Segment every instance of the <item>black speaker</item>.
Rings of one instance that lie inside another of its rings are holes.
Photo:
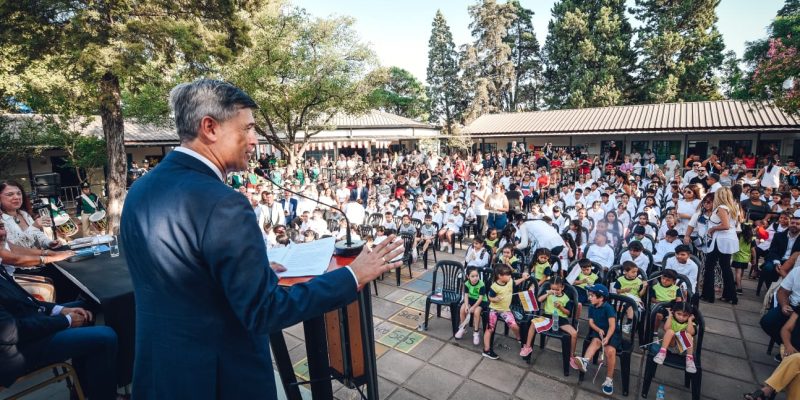
[[[39,196],[52,197],[60,195],[60,175],[57,173],[49,173],[45,174],[34,175],[32,188],[36,191]]]

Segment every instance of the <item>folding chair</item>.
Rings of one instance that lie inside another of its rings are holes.
[[[67,386],[71,393],[79,400],[84,400],[85,397],[79,382],[76,372],[70,363],[62,362],[64,363],[55,363],[26,374],[16,380],[15,384],[18,384],[35,379],[40,375],[52,371],[54,376],[48,378],[8,397],[5,397],[6,400],[20,400],[52,384],[63,381],[67,381]],[[3,390],[0,386],[0,394]]]
[[[623,391],[623,395],[627,396],[629,392],[631,366],[631,355],[634,350],[634,339],[633,334],[637,331],[640,317],[636,303],[634,300],[626,296],[611,294],[606,301],[616,310],[616,331],[619,331],[622,336],[620,348],[617,349],[617,355],[620,359],[620,365]],[[621,326],[628,323],[632,325],[631,333],[627,334],[621,331]],[[584,354],[590,343],[590,340],[584,339],[583,348]],[[628,320],[627,315],[629,309],[633,309],[633,317]],[[579,381],[583,381],[585,373],[579,372]],[[597,361],[598,352],[595,356],[594,364]]]
[[[692,394],[692,400],[699,400],[700,396],[702,379],[701,354],[702,346],[705,330],[705,323],[699,309],[695,308],[694,311],[696,327],[696,333],[693,345],[695,347],[694,354],[694,360],[697,368],[697,372],[693,374],[684,371],[684,387],[691,388]],[[651,345],[646,350],[644,355],[646,363],[643,378],[642,390],[641,394],[642,398],[647,398],[650,386],[655,375],[658,365],[653,361],[653,357],[657,354],[656,346],[660,350],[660,345]],[[663,364],[664,366],[685,371],[685,355],[675,354],[667,352],[667,357]],[[664,305],[659,304],[651,314],[649,324],[653,326],[656,313],[663,311]],[[647,343],[653,342],[656,336],[651,332],[648,333]]]
[[[460,323],[459,308],[463,298],[463,291],[465,276],[463,267],[460,262],[444,260],[437,263],[434,269],[431,292],[426,299],[424,322],[422,326],[422,330],[428,330],[428,322],[429,312],[431,304],[437,305],[437,317],[441,318],[441,307],[446,306],[450,307],[452,330],[454,336]],[[440,290],[441,296],[436,295]]]
[[[570,336],[559,329],[558,331],[548,330],[540,333],[540,349],[544,349],[546,343],[546,339],[551,338],[556,339],[561,341],[562,349],[562,363],[564,376],[569,376],[570,370],[570,358],[572,357],[571,340]],[[564,319],[577,330],[579,321],[578,309],[578,295],[575,287],[565,282],[563,286],[565,295],[569,298],[569,316]],[[551,282],[548,281],[541,286],[537,293],[537,297],[546,293],[550,288]],[[544,305],[540,303],[540,314],[544,312]],[[534,343],[536,333],[534,336]]]

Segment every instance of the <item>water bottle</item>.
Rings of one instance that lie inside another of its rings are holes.
[[[657,390],[656,399],[657,400],[664,400],[665,398],[665,390],[663,385],[659,385]]]
[[[92,239],[92,247],[93,255],[96,256],[100,255],[100,241],[99,236],[95,235]]]
[[[552,328],[551,328],[553,332],[558,332],[560,328],[559,327],[559,314],[557,310],[555,311],[554,312],[552,317],[553,321]]]

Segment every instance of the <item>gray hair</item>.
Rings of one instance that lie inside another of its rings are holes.
[[[178,135],[182,142],[190,141],[196,138],[201,120],[208,115],[221,123],[231,118],[242,108],[256,109],[258,107],[254,100],[242,90],[232,84],[218,80],[204,79],[199,79],[192,82],[179,84],[170,91],[169,99],[171,108],[173,112]]]

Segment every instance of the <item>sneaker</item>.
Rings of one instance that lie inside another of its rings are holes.
[[[632,329],[632,323],[628,323],[630,324],[623,324],[622,327],[622,332],[625,334],[630,334]]]
[[[609,377],[607,377],[604,382],[602,386],[602,390],[604,394],[609,396],[613,394],[613,379]]]
[[[478,332],[474,332],[473,335],[473,344],[477,346],[480,342],[480,335]]]
[[[743,289],[739,288],[737,290],[736,288],[736,293],[739,294],[743,294]]]
[[[519,354],[521,357],[525,357],[529,356],[532,352],[533,350],[531,346],[529,346],[526,344],[527,345],[523,345],[522,349],[521,349]]]
[[[693,374],[697,372],[697,368],[694,361],[693,357],[688,357],[687,355],[685,369],[687,373],[689,373]]]
[[[463,328],[459,328],[459,330],[455,333],[454,337],[457,339],[461,339],[463,336],[465,332],[465,329]]]
[[[588,359],[581,357],[574,357],[576,367],[575,369],[585,373],[587,369],[588,361]]]
[[[570,359],[569,363],[571,368],[577,370],[579,369],[579,367],[576,360],[576,357],[572,356],[574,357],[570,357]]]
[[[653,360],[656,364],[661,365],[663,364],[665,360],[667,355],[666,351],[662,349],[658,353],[653,359]]]
[[[489,351],[484,351],[482,352],[482,356],[493,360],[496,360],[500,357],[492,350],[487,350]]]

